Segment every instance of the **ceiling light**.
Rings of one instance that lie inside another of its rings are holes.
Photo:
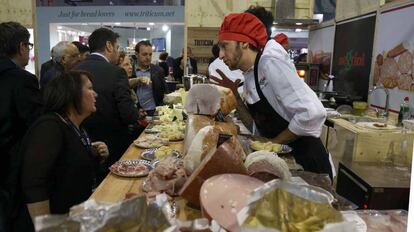
[[[60,30],[64,28],[62,26],[58,26],[57,29]]]
[[[114,24],[118,26],[122,24],[120,22],[116,22],[116,23]]]
[[[149,27],[146,28],[148,32],[149,31],[152,29]]]
[[[151,26],[154,26],[156,24],[152,22],[149,22],[150,27]]]
[[[81,25],[85,26],[89,24],[87,23],[81,23]]]
[[[168,25],[163,25],[162,28],[163,31],[165,32],[169,30],[169,29]]]
[[[298,25],[302,25],[304,24],[300,22],[298,22],[294,24]]]
[[[298,28],[294,30],[296,31],[294,32],[302,32],[302,29]]]

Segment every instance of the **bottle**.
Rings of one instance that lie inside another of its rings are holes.
[[[394,166],[399,167],[403,167],[407,165],[408,147],[408,141],[407,128],[404,127],[406,126],[403,126],[402,131],[402,138],[400,146],[400,151],[398,154],[394,154],[393,161]]]
[[[400,106],[400,111],[398,117],[398,126],[402,126],[402,121],[408,119],[410,119],[411,115],[410,114],[409,102],[409,98],[407,95],[403,100],[403,101]]]

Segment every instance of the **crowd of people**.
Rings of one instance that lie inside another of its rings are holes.
[[[132,142],[143,131],[142,118],[154,114],[156,107],[162,104],[163,97],[167,90],[166,82],[168,78],[181,82],[184,73],[197,73],[197,63],[190,48],[187,49],[188,65],[184,66],[184,50],[179,58],[174,59],[166,53],[161,54],[156,64],[152,63],[152,44],[145,40],[136,44],[134,57],[119,51],[118,34],[107,28],[96,29],[88,38],[88,47],[78,42],[61,41],[51,49],[51,59],[42,65],[39,78],[25,70],[33,44],[29,42],[30,34],[26,28],[15,22],[0,23],[0,97],[2,101],[0,111],[0,231],[34,231],[32,220],[35,216],[49,213],[56,214],[68,213],[70,207],[88,199],[94,189],[108,173],[108,167],[118,160]],[[215,56],[210,62],[209,77],[218,84],[231,89],[238,100],[237,109],[242,121],[251,131],[280,144],[289,144],[293,149],[297,162],[311,172],[332,174],[327,152],[319,139],[326,112],[313,91],[299,78],[287,52],[287,37],[283,35],[270,39],[273,16],[262,7],[251,7],[243,13],[225,16],[219,34],[219,43],[212,49]]]
[[[24,69],[29,60],[29,52],[34,46],[29,42],[30,34],[26,28],[15,22],[0,23],[0,95],[2,99],[0,110],[0,231],[34,231],[32,220],[35,216],[49,213],[58,214],[67,213],[71,206],[84,202],[91,195],[92,191],[104,178],[108,172],[108,167],[118,160],[132,142],[144,130],[143,119],[148,115],[153,115],[156,107],[163,104],[163,97],[167,90],[166,85],[167,78],[173,79],[172,71],[183,72],[182,66],[172,67],[175,63],[166,52],[161,54],[157,63],[152,65],[152,44],[145,40],[136,44],[134,57],[119,51],[118,34],[107,28],[98,28],[90,35],[87,46],[77,42],[61,41],[51,49],[51,59],[41,65],[39,78]],[[197,64],[192,64],[195,70]]]

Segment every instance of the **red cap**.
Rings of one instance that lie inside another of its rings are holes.
[[[277,34],[274,38],[279,44],[284,44],[288,43],[288,39],[287,35],[283,33],[281,33]]]
[[[225,17],[220,29],[219,34],[219,40],[230,40],[242,42],[246,42],[260,49],[264,47],[267,41],[268,36],[267,33],[266,28],[262,22],[258,18],[252,14],[248,13],[232,13]]]

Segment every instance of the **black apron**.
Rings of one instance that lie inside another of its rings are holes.
[[[255,122],[257,128],[261,135],[267,138],[274,138],[283,131],[288,128],[289,123],[274,110],[264,95],[260,87],[258,79],[258,64],[261,56],[261,52],[258,52],[255,62],[254,69],[255,86],[259,96],[260,100],[253,104],[247,104],[250,112]],[[332,178],[332,172],[328,154],[320,139],[309,136],[301,136],[294,141],[288,144],[293,150],[292,152],[297,162],[298,163],[303,166],[304,170],[316,173],[326,173]]]

